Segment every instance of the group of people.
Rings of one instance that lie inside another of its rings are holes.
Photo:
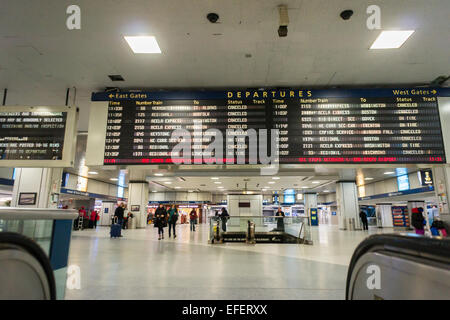
[[[78,210],[79,215],[77,219],[75,220],[74,225],[75,228],[78,228],[78,224],[80,219],[83,219],[83,224],[82,228],[93,228],[95,229],[97,227],[97,223],[99,219],[99,214],[97,210],[86,210],[84,206],[80,206],[82,207]]]
[[[216,209],[215,214],[216,219],[220,219],[221,221],[222,229],[225,233],[226,231],[226,224],[230,217],[227,210],[223,207],[222,208],[220,214]]]
[[[174,238],[176,238],[176,223],[179,217],[178,211],[173,204],[167,211],[161,203],[154,213],[154,217],[153,222],[155,227],[158,228],[158,240],[164,239],[164,228],[169,226],[169,239],[172,235],[172,230]]]

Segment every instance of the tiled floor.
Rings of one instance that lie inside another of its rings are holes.
[[[81,289],[66,290],[66,299],[343,299],[345,294],[345,283],[348,263],[355,248],[369,233],[380,232],[380,229],[374,228],[368,231],[339,231],[336,226],[320,226],[314,229],[313,236],[314,242],[312,246],[289,244],[266,244],[248,245],[241,243],[214,245],[208,244],[208,228],[204,225],[200,226],[195,233],[189,232],[189,225],[177,226],[178,236],[176,240],[167,238],[158,242],[156,229],[149,227],[145,229],[123,230],[124,237],[119,239],[109,239],[109,227],[100,227],[96,230],[77,231],[73,233],[69,263],[78,265],[81,270]]]

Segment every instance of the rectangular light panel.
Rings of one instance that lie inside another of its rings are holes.
[[[124,36],[125,39],[134,53],[161,53],[160,47],[159,46],[154,36]]]
[[[393,49],[400,48],[406,41],[414,32],[414,30],[408,30],[404,31],[382,31],[369,49]]]

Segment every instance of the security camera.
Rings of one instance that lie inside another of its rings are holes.
[[[218,21],[219,17],[219,15],[215,13],[210,13],[207,15],[207,19],[212,23],[216,23]]]
[[[343,20],[349,20],[352,16],[354,12],[351,10],[346,10],[342,11],[340,15]]]
[[[287,26],[279,26],[278,33],[279,37],[286,37],[288,33],[288,29]]]
[[[289,23],[288,10],[287,6],[285,5],[280,5],[278,6],[279,16],[279,24],[278,33],[279,37],[286,37],[288,32],[288,28],[287,27]]]

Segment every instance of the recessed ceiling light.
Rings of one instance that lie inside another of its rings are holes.
[[[118,178],[110,178],[111,181],[118,181]]]
[[[213,183],[217,184],[221,184],[223,182],[217,181]]]
[[[331,192],[328,190],[323,190],[323,192]]]
[[[266,189],[262,189],[263,192],[267,190]]]
[[[216,177],[211,177],[212,180],[218,180],[220,178]]]
[[[276,182],[272,181],[267,182],[270,184],[274,184]]]
[[[382,31],[369,49],[393,49],[400,48],[406,41],[414,32],[414,30],[407,30],[403,31]]]
[[[364,178],[364,180],[371,180],[375,179],[371,177],[368,177]]]
[[[163,176],[163,174],[161,173],[156,173],[153,175],[158,176]]]
[[[388,171],[383,173],[387,175],[388,174],[393,174],[396,172]]]
[[[321,182],[319,181],[314,181],[311,183],[315,184],[319,184]]]
[[[151,192],[155,193],[158,191],[154,190]]]
[[[175,189],[180,189],[182,187],[176,186]]]
[[[95,175],[97,175],[99,173],[94,171],[89,171],[88,174]]]
[[[273,180],[279,180],[281,178],[279,177],[272,177]]]
[[[219,189],[223,189],[225,187],[221,186],[218,186]]]
[[[159,46],[154,36],[124,36],[125,39],[130,47],[134,53],[161,53],[160,47]]]
[[[173,183],[169,181],[167,182],[165,183],[167,184],[171,184]]]
[[[306,186],[304,186],[300,188],[305,189],[310,188]]]

